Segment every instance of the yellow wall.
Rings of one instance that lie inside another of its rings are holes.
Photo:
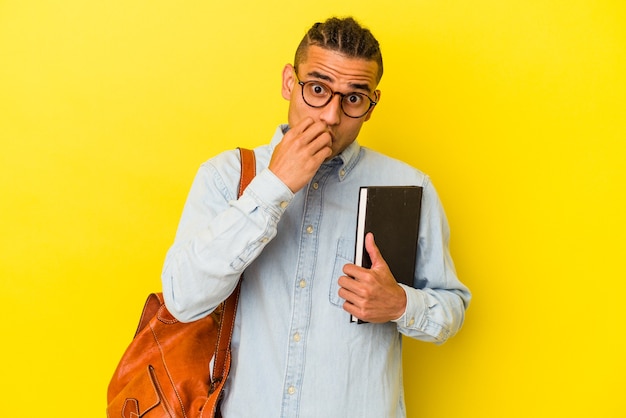
[[[623,296],[626,291],[625,146],[626,5],[622,0],[321,1],[301,4],[278,1],[175,1],[153,0],[66,1],[0,0],[0,300],[3,311],[0,392],[3,416],[104,416],[106,383],[132,335],[147,292],[160,289],[159,277],[164,255],[172,240],[185,197],[198,164],[222,149],[263,144],[283,120],[288,105],[280,96],[280,73],[305,29],[313,22],[333,14],[354,14],[374,31],[382,43],[386,66],[382,102],[362,132],[362,142],[418,166],[431,175],[446,206],[453,235],[452,248],[459,274],[475,293],[464,330],[447,344],[438,347],[412,341],[405,344],[407,399],[410,417],[626,417],[623,395],[626,377]]]

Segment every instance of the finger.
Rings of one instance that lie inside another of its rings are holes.
[[[307,135],[311,133],[311,139],[309,140],[309,144],[315,151],[319,151],[325,148],[332,148],[332,135],[328,128],[325,124],[319,124],[321,125],[311,126],[307,132]]]
[[[351,277],[345,276],[341,276],[338,281],[338,283],[339,287],[345,289],[350,292],[354,293],[355,291],[358,287],[359,286],[357,280]]]
[[[319,128],[314,128],[315,122],[312,118],[308,117],[303,119],[296,124],[290,127],[290,128],[285,134],[281,142],[293,146],[301,146],[310,143],[318,134]]]
[[[308,144],[316,140],[321,135],[328,133],[328,125],[322,122],[315,122],[311,117],[304,119],[301,121],[288,131],[286,135],[303,144]]]
[[[344,265],[342,270],[345,275],[352,279],[357,278],[362,274],[366,272],[367,269],[361,267],[354,264],[349,263]]]
[[[355,292],[351,288],[347,287],[340,287],[338,290],[338,296],[348,302],[357,305],[361,306],[364,300],[363,297],[359,293]],[[348,281],[355,282],[354,279],[347,278]]]
[[[312,154],[317,156],[318,152],[320,157],[325,158],[328,156],[328,151],[332,152],[332,137],[330,133],[326,131],[320,133],[317,137],[312,140],[310,144]]]
[[[297,123],[295,125],[291,126],[287,134],[291,133],[293,135],[299,135],[303,133],[307,130],[313,125],[315,124],[315,123],[314,119],[310,117],[306,117],[301,120]]]
[[[379,249],[376,244],[373,233],[369,232],[365,238],[365,248],[369,255],[372,263],[372,269],[379,267],[386,264],[381,254]]]

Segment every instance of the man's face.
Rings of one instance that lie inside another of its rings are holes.
[[[374,107],[364,116],[356,119],[346,116],[343,112],[341,106],[341,96],[336,94],[326,106],[319,108],[313,108],[305,103],[302,96],[302,88],[297,81],[307,82],[312,80],[319,81],[327,85],[335,92],[344,93],[364,93],[374,100],[380,97],[380,92],[376,90],[378,66],[375,61],[361,59],[349,58],[339,53],[316,46],[310,46],[306,57],[298,66],[297,75],[293,66],[289,64],[285,66],[283,73],[282,96],[290,102],[288,116],[288,125],[293,126],[306,117],[310,117],[327,125],[333,139],[332,144],[332,158],[340,153],[356,139],[363,123],[369,119]]]

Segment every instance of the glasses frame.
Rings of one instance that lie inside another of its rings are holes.
[[[301,81],[296,73],[295,75],[299,85],[301,86],[301,93],[303,101],[310,107],[315,108],[322,108],[328,105],[333,99],[337,95],[341,96],[340,106],[343,114],[350,118],[357,119],[361,118],[367,115],[374,106],[378,104],[378,102],[373,100],[367,94],[359,92],[352,92],[346,93],[336,92],[331,89],[327,84],[321,81],[315,80]],[[320,84],[326,88],[330,91],[330,95],[326,103],[316,106],[311,104],[306,100],[304,92],[304,87],[311,83],[315,83]],[[354,116],[347,114],[343,106],[344,98],[354,94],[358,94],[358,95],[366,97],[370,102],[368,109],[360,116]],[[377,97],[377,93],[375,92],[375,93]]]

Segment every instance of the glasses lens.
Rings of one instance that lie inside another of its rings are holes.
[[[314,107],[320,107],[325,106],[329,102],[332,97],[332,92],[329,87],[322,83],[318,82],[305,82],[303,88],[303,97],[306,103]]]
[[[370,101],[368,97],[364,94],[359,93],[351,93],[343,97],[342,103],[342,107],[345,114],[351,117],[356,118],[363,116],[369,110],[370,106]]]

